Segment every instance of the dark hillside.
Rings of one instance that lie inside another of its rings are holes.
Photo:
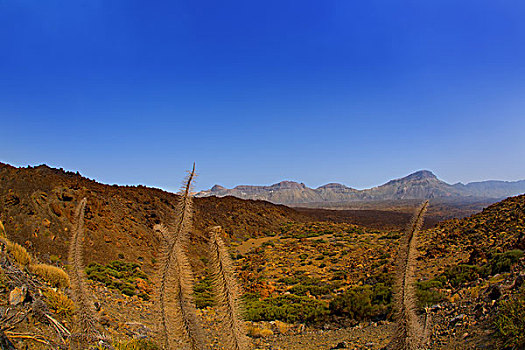
[[[156,223],[165,222],[170,217],[178,196],[155,188],[104,185],[83,177],[79,174],[51,168],[44,165],[32,168],[17,168],[4,164],[0,164],[0,218],[4,223],[13,240],[25,246],[45,260],[52,255],[64,259],[66,255],[71,221],[74,209],[79,200],[85,196],[89,200],[86,209],[86,260],[106,263],[123,256],[125,260],[142,263],[147,271],[151,267],[157,252],[158,239],[152,229]],[[213,197],[195,199],[195,228],[193,236],[195,250],[203,242],[205,229],[210,226],[221,225],[232,239],[261,236],[264,232],[275,231],[285,222],[309,220],[307,216],[287,207],[266,202],[245,200],[229,197],[219,199]]]

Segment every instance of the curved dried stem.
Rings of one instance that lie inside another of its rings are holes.
[[[75,212],[75,220],[73,224],[69,253],[69,262],[71,266],[70,273],[70,282],[73,298],[76,303],[77,309],[77,329],[79,346],[81,347],[90,340],[100,335],[96,328],[97,322],[92,302],[91,302],[87,288],[87,281],[84,269],[82,249],[84,236],[84,215],[87,199],[83,198],[79,203]]]
[[[397,327],[396,332],[391,344],[391,348],[398,350],[404,349],[409,350],[418,349],[422,347],[426,341],[427,321],[423,327],[416,312],[416,303],[417,299],[415,293],[415,267],[417,255],[417,235],[423,225],[424,215],[428,206],[428,201],[425,201],[418,209],[412,219],[401,244],[397,260],[397,267],[395,295],[395,302]]]
[[[240,289],[235,277],[235,273],[231,259],[226,247],[220,235],[222,232],[220,225],[209,229],[210,235],[209,245],[210,253],[210,260],[212,279],[212,285],[217,303],[217,307],[222,317],[222,322],[221,337],[224,342],[225,349],[240,350],[247,349],[247,341],[244,329],[244,324],[240,315]]]
[[[202,328],[199,323],[193,298],[193,274],[184,248],[190,233],[192,222],[192,201],[191,190],[192,182],[195,177],[195,163],[192,170],[189,174],[179,194],[179,199],[177,205],[177,219],[174,224],[166,226],[157,226],[156,228],[161,234],[161,256],[159,260],[159,288],[158,299],[160,336],[165,349],[181,348],[195,350],[204,348],[204,340]]]

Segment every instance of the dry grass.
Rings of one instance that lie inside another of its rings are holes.
[[[6,244],[7,250],[13,257],[16,262],[22,266],[26,266],[30,264],[32,259],[31,260],[31,255],[28,253],[26,249],[17,243],[11,241],[7,239],[6,240]]]
[[[38,276],[42,279],[47,282],[54,287],[63,288],[69,287],[70,283],[70,280],[68,275],[65,271],[58,267],[46,264],[31,264],[28,269],[32,273]]]
[[[247,329],[247,333],[250,337],[255,338],[262,338],[266,337],[271,336],[274,334],[272,330],[263,328],[261,328],[254,326],[248,326]]]
[[[2,267],[0,265],[0,289],[5,289],[6,287],[7,277]]]
[[[17,263],[23,267],[24,267],[30,264],[32,259],[30,254],[28,253],[26,249],[19,244],[8,239],[3,223],[0,220],[0,242],[4,244],[8,253],[12,256]]]
[[[131,339],[133,340],[125,341],[117,341],[113,342],[113,346],[115,350],[157,350],[158,348],[154,343],[148,340],[142,339]],[[99,348],[101,349],[105,349],[107,348],[101,347]]]
[[[46,303],[52,310],[55,314],[64,316],[69,318],[72,317],[75,311],[75,305],[73,301],[69,297],[59,290],[55,291],[55,290],[49,288],[44,291],[43,294],[46,299]]]

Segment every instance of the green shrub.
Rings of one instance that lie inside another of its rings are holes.
[[[385,318],[391,309],[392,295],[392,289],[389,285],[382,283],[378,283],[375,285],[355,286],[350,288],[343,293],[335,297],[330,303],[329,307],[331,314],[339,316],[344,316],[357,321],[365,320],[369,320],[373,318]]]
[[[525,286],[522,286],[518,294],[514,296],[510,299],[502,302],[498,310],[494,323],[497,335],[504,347],[507,347],[511,349],[521,349],[525,348]]]
[[[391,286],[388,285],[383,283],[377,283],[377,284],[373,286],[372,303],[374,305],[388,305],[391,303],[392,299],[392,290]]]
[[[456,288],[465,283],[473,281],[481,277],[486,276],[487,272],[486,268],[474,265],[461,264],[455,265],[446,269],[443,275],[448,281],[452,286]]]
[[[296,295],[304,296],[308,294],[316,296],[329,294],[331,290],[331,286],[327,284],[319,286],[320,285],[311,285],[297,284],[290,289],[289,292]]]
[[[195,283],[194,290],[194,294],[196,306],[200,309],[213,306],[214,302],[214,298],[212,293],[212,289],[211,280],[209,277],[205,277],[205,278]]]
[[[259,300],[248,299],[246,303],[245,319],[251,321],[266,321],[279,320],[288,323],[305,323],[310,324],[324,321],[329,313],[326,303],[306,297],[294,295],[282,295],[275,298],[270,298]]]
[[[287,285],[292,285],[296,284],[300,282],[300,278],[297,276],[287,276],[279,279],[278,282],[283,283]]]
[[[392,231],[384,235],[379,237],[378,239],[399,239],[401,236],[399,232]]]
[[[334,281],[337,281],[346,279],[347,277],[347,273],[343,270],[338,270],[334,272],[332,278],[330,278]]]
[[[148,279],[147,275],[141,270],[139,265],[135,263],[129,263],[121,261],[113,261],[106,265],[102,265],[95,263],[90,263],[86,269],[87,278],[92,280],[100,282],[110,288],[118,290],[123,294],[130,296],[137,295],[136,286],[136,279],[140,278],[146,280]],[[149,296],[141,294],[138,296],[146,300]]]
[[[50,258],[50,262],[55,264],[61,262],[61,260],[59,256],[55,255],[51,254],[53,255],[50,255],[49,260]]]
[[[443,300],[443,294],[439,291],[443,286],[442,280],[437,279],[431,279],[433,280],[418,282],[416,284],[416,294],[418,301],[418,307],[422,308],[439,303]]]
[[[338,284],[331,284],[322,280],[318,278],[305,276],[294,277],[292,278],[289,277],[279,280],[289,285],[293,285],[293,287],[288,290],[290,293],[301,296],[304,296],[308,294],[316,296],[329,294],[332,290],[338,286]]]
[[[505,272],[510,272],[511,268],[523,255],[523,251],[517,249],[502,253],[498,253],[493,255],[489,262],[492,275]]]
[[[349,289],[342,294],[335,297],[330,303],[329,308],[331,313],[335,315],[347,317],[354,320],[359,320],[368,319],[373,315],[372,296],[372,290],[370,286],[357,286]]]

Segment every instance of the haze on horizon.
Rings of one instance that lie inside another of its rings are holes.
[[[174,1],[154,4],[129,1],[45,1],[0,2],[0,120],[2,127],[0,161],[19,166],[45,164],[74,171],[104,183],[142,184],[176,191],[185,172],[195,160],[199,174],[196,189],[207,189],[217,183],[229,188],[242,184],[262,185],[291,179],[315,187],[334,181],[356,188],[370,188],[426,168],[448,183],[488,180],[524,180],[525,176],[525,3],[518,1],[371,1],[356,3],[341,1],[192,2]]]

